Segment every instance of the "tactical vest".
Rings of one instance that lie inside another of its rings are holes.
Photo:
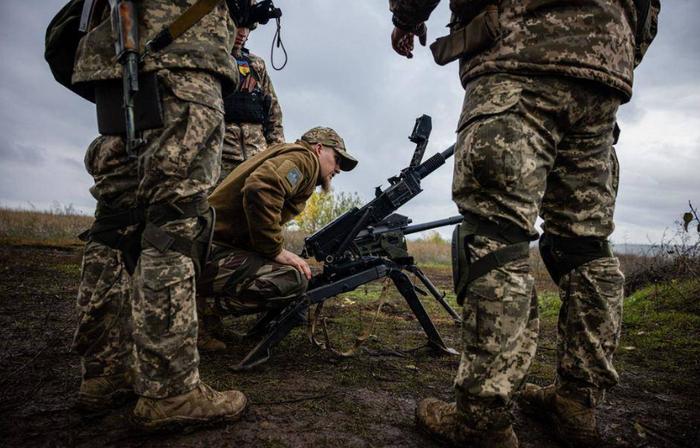
[[[228,123],[241,123],[266,124],[268,120],[268,113],[271,103],[271,98],[265,95],[260,86],[260,76],[253,67],[248,52],[244,49],[239,57],[235,57],[239,70],[239,83],[236,91],[224,98],[225,120]],[[250,92],[240,90],[242,86],[246,86],[249,76],[255,80],[256,84],[255,88]]]

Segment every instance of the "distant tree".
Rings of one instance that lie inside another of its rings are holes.
[[[353,207],[358,207],[363,204],[357,193],[346,193],[342,192],[338,193],[331,192],[327,193],[316,191],[312,195],[306,204],[304,211],[293,220],[291,224],[305,234],[309,234],[313,233],[329,223],[333,220]]]

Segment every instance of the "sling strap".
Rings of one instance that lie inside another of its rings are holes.
[[[199,0],[189,8],[173,22],[168,26],[162,29],[151,39],[146,43],[144,54],[153,53],[157,52],[166,47],[176,39],[187,31],[205,16],[211,12],[222,0]]]

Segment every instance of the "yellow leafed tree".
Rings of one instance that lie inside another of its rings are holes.
[[[337,194],[333,192],[327,193],[316,191],[307,202],[304,211],[293,220],[292,224],[305,234],[311,234],[318,230],[345,212],[353,207],[358,207],[363,204],[356,192],[351,194],[342,192]]]

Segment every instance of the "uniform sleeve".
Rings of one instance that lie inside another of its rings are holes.
[[[251,249],[272,259],[282,251],[284,240],[282,234],[282,211],[285,201],[299,192],[310,181],[305,165],[298,155],[293,153],[287,156],[281,156],[268,160],[258,167],[246,180],[242,191],[243,203],[251,241]]]
[[[413,31],[420,24],[428,20],[429,16],[438,4],[440,0],[389,0],[390,10],[393,15],[392,20],[394,25],[401,29],[408,31]]]
[[[268,112],[268,122],[265,131],[265,138],[268,145],[285,142],[282,120],[283,118],[281,108],[275,91],[265,66],[264,61],[260,60],[262,68],[261,71],[261,87],[265,95],[270,97],[270,106]]]
[[[656,36],[658,29],[658,15],[660,11],[660,0],[651,0],[647,19],[645,23],[640,25],[641,31],[638,37],[640,42],[636,42],[635,55],[635,67],[640,64],[647,50]]]

